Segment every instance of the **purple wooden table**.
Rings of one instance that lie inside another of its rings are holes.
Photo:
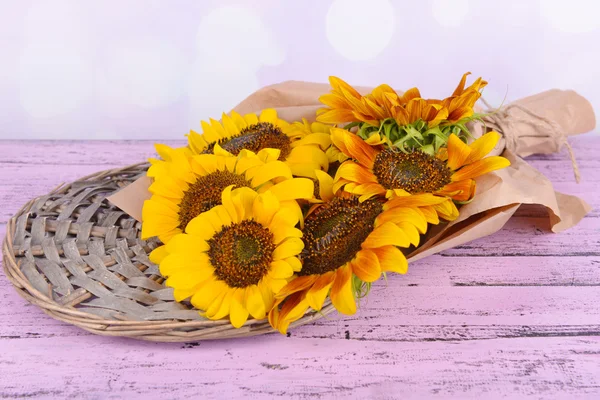
[[[282,396],[286,398],[483,398],[511,397],[558,398],[600,398],[600,173],[600,137],[585,136],[572,140],[584,178],[581,184],[574,183],[571,166],[566,155],[530,157],[530,162],[550,178],[558,190],[581,196],[595,208],[576,228],[560,234],[547,233],[543,226],[545,218],[539,211],[521,210],[502,232],[411,264],[408,274],[377,283],[355,316],[343,318],[335,315],[295,330],[287,337],[276,334],[246,339],[182,344],[163,344],[97,336],[54,320],[18,296],[2,273],[0,279],[0,398],[166,398],[242,398]],[[59,184],[98,171],[142,161],[153,154],[152,142],[34,142],[0,141],[0,236],[4,235],[7,220],[29,199],[47,192]]]

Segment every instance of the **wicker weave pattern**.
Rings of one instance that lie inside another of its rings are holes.
[[[30,201],[9,221],[3,247],[3,265],[6,274],[19,293],[30,302],[40,307],[53,318],[70,323],[96,334],[131,337],[144,340],[177,342],[250,336],[273,331],[266,321],[249,320],[241,329],[232,328],[228,321],[212,321],[202,318],[190,305],[175,302],[170,288],[165,287],[156,265],[149,261],[148,253],[159,245],[156,239],[144,241],[139,238],[141,224],[107,202],[105,198],[145,174],[148,164],[137,164],[128,167],[100,172],[59,187],[46,195]],[[319,313],[309,313],[291,326],[298,326],[315,320],[333,311],[333,307],[328,305]]]

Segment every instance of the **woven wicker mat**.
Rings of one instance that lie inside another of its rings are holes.
[[[266,321],[249,320],[242,328],[234,329],[227,320],[213,321],[202,318],[190,305],[175,302],[170,288],[165,287],[157,266],[149,261],[148,253],[159,245],[158,239],[140,240],[140,223],[107,202],[105,198],[145,174],[148,164],[137,164],[128,167],[100,172],[59,187],[50,193],[30,201],[9,221],[3,245],[3,265],[5,273],[16,289],[27,301],[40,307],[51,317],[80,327],[95,334],[114,336],[123,336],[152,341],[178,342],[250,336],[274,331]],[[330,313],[334,309],[328,304],[320,313],[309,313],[291,326],[303,325]]]

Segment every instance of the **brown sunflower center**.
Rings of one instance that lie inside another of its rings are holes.
[[[267,122],[261,122],[249,126],[241,130],[239,134],[233,137],[219,140],[218,143],[223,149],[235,155],[239,154],[244,149],[249,150],[255,153],[265,148],[273,148],[281,150],[279,159],[282,160],[286,158],[291,151],[291,140],[279,127]],[[212,143],[202,152],[212,154],[216,143]]]
[[[241,187],[251,187],[249,182],[243,176],[227,171],[216,171],[204,176],[199,177],[186,191],[179,205],[179,227],[182,231],[192,219],[216,206],[221,204],[221,196],[224,189],[233,184],[235,189]]]
[[[426,192],[434,192],[451,182],[452,171],[446,166],[444,162],[421,151],[416,151],[407,154],[399,151],[395,151],[388,149],[381,152],[376,156],[373,168],[373,171],[379,183],[387,189],[402,189],[412,194]]]
[[[256,284],[266,275],[269,270],[273,252],[276,247],[273,239],[273,235],[269,230],[253,220],[246,220],[225,227],[208,241],[210,247],[208,253],[211,263],[215,267],[215,276],[231,287],[241,288]]]
[[[320,207],[306,218],[302,239],[305,245],[304,249],[300,255],[303,263],[302,271],[298,274],[302,276],[317,274],[323,274],[336,269],[353,259],[357,252],[361,249],[361,245],[373,230],[376,217],[382,212],[382,204],[377,200],[370,200],[360,203],[355,199],[334,198],[334,199]]]

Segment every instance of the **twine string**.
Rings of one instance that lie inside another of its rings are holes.
[[[581,178],[579,168],[572,148],[567,139],[567,135],[555,121],[538,114],[529,109],[518,104],[510,104],[499,109],[494,109],[485,99],[481,98],[482,101],[488,109],[489,114],[484,117],[485,120],[496,127],[505,138],[506,148],[512,151],[516,151],[518,143],[519,137],[516,129],[512,129],[513,125],[525,123],[531,125],[541,132],[548,132],[548,138],[554,141],[559,150],[564,145],[568,152],[572,165],[576,182],[579,183]],[[517,117],[510,111],[517,109],[529,117],[523,118]]]

